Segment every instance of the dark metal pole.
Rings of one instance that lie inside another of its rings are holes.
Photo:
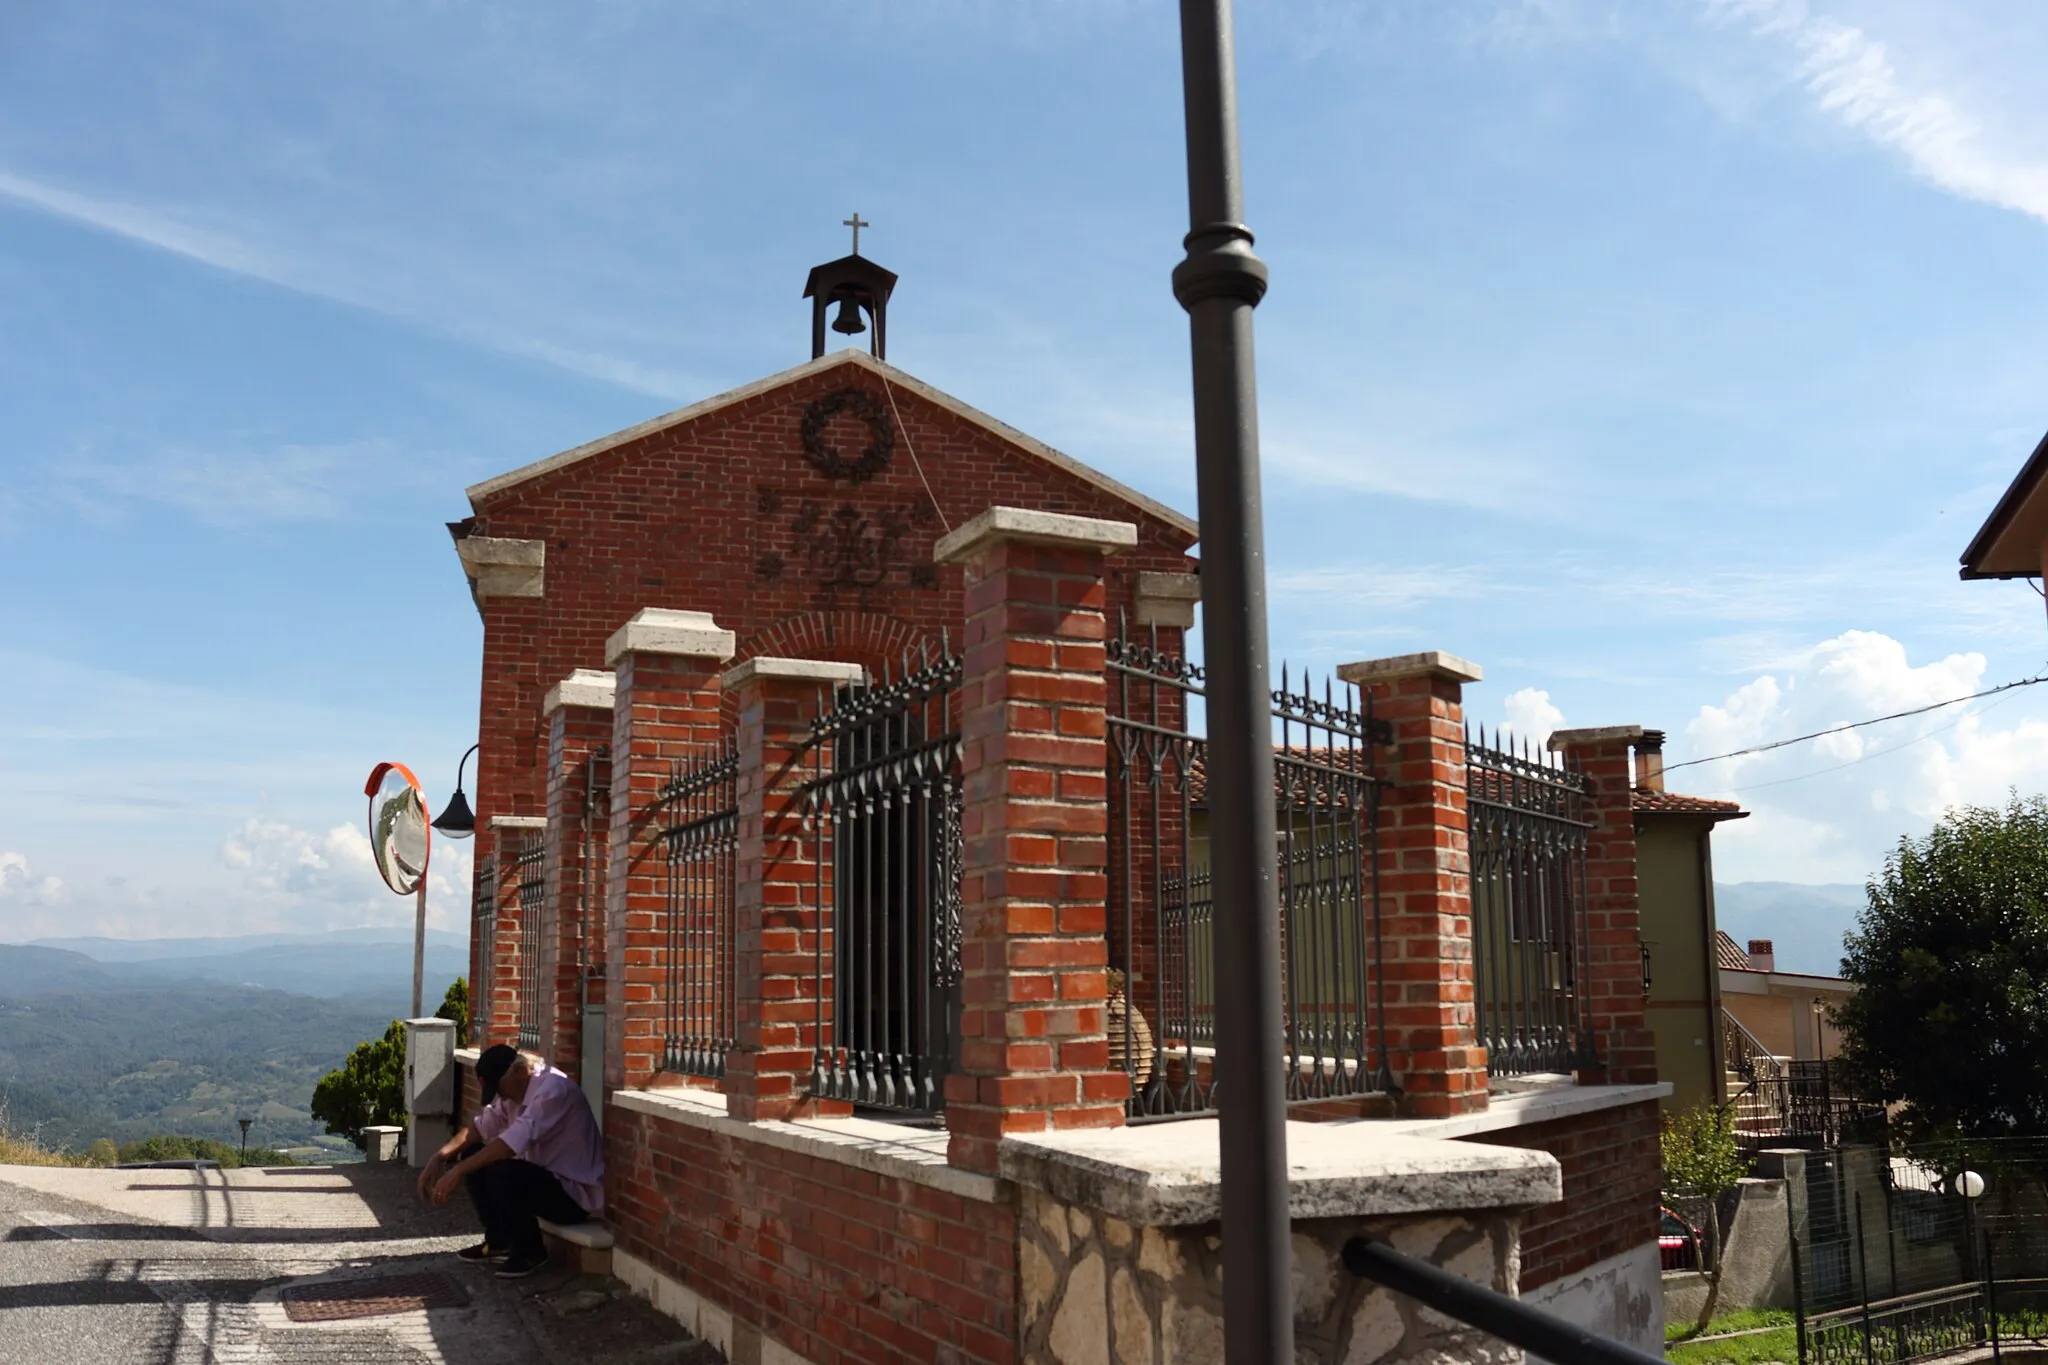
[[[1352,1274],[1384,1285],[1439,1312],[1547,1359],[1579,1365],[1658,1365],[1663,1358],[1600,1336],[1593,1330],[1568,1321],[1421,1260],[1404,1255],[1383,1242],[1361,1236],[1350,1239],[1341,1250],[1341,1261]]]
[[[1190,216],[1185,258],[1173,273],[1174,294],[1190,315],[1195,445],[1201,540],[1216,958],[1225,1359],[1231,1365],[1293,1361],[1282,1017],[1275,837],[1276,823],[1252,315],[1267,286],[1267,275],[1243,223],[1230,0],[1181,0],[1181,19]]]

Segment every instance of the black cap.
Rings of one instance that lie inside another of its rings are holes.
[[[494,1100],[501,1079],[519,1058],[519,1054],[512,1046],[497,1044],[486,1049],[481,1053],[476,1067],[482,1103],[488,1105]]]

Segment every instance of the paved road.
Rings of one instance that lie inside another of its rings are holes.
[[[569,1278],[563,1271],[509,1283],[448,1254],[475,1239],[462,1209],[421,1207],[411,1196],[406,1173],[387,1168],[296,1168],[267,1171],[92,1171],[0,1166],[0,1362],[10,1365],[536,1365],[698,1360],[681,1329],[605,1281]],[[359,1303],[369,1281],[423,1275],[404,1288],[446,1301],[445,1306]],[[394,1310],[359,1316],[366,1306]]]

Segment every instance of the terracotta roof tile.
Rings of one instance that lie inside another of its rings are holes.
[[[1716,815],[1725,818],[1745,818],[1748,813],[1737,803],[1666,792],[1651,791],[1638,788],[1632,792],[1632,807],[1635,812],[1658,813],[1704,814]]]
[[[1715,939],[1717,965],[1722,969],[1752,970],[1750,959],[1742,947],[1725,931],[1717,929]]]

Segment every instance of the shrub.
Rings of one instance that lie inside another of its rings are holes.
[[[381,1039],[359,1043],[341,1068],[329,1073],[316,1084],[310,1106],[311,1115],[325,1123],[327,1132],[345,1137],[361,1146],[363,1130],[369,1126],[402,1124],[404,1111],[403,1082],[405,1050],[404,1025],[394,1019]]]

